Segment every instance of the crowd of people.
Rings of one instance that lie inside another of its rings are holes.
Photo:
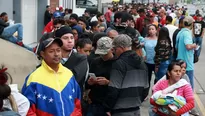
[[[143,101],[150,100],[149,116],[187,116],[190,114],[197,116],[200,114],[195,110],[194,93],[194,63],[197,63],[199,59],[202,45],[202,39],[204,35],[205,25],[198,10],[194,16],[188,16],[186,8],[173,5],[155,4],[130,4],[128,5],[118,5],[109,6],[107,11],[103,14],[99,12],[92,16],[87,9],[81,17],[71,11],[73,9],[63,9],[63,7],[58,8],[55,12],[50,13],[50,6],[47,6],[44,18],[44,26],[43,35],[34,51],[41,62],[34,71],[27,76],[21,91],[18,95],[12,94],[12,84],[7,84],[8,76],[7,69],[3,67],[0,71],[0,93],[2,97],[0,97],[1,109],[0,115],[5,114],[36,116],[138,116],[144,116],[140,111],[140,107]],[[0,19],[0,34],[5,38],[9,35],[8,40],[11,41],[9,38],[13,38],[13,33],[9,34],[5,32],[10,29],[17,28],[15,31],[20,31],[20,25],[12,26],[6,25],[5,16],[3,12]],[[21,32],[19,38],[15,39],[17,43],[22,42]],[[151,86],[151,81],[154,76],[154,87]],[[151,90],[152,96],[148,97]],[[10,103],[11,107],[5,107]],[[9,99],[10,102],[3,102]],[[21,99],[18,102],[17,98]]]

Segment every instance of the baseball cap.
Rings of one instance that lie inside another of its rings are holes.
[[[113,47],[131,47],[132,43],[132,41],[131,37],[125,34],[121,34],[119,35],[114,39],[112,45],[113,43]]]
[[[37,49],[38,49],[39,52],[43,51],[47,48],[54,43],[56,43],[61,47],[63,44],[62,40],[59,38],[49,38],[45,40],[40,43]]]
[[[95,54],[104,55],[106,55],[112,47],[112,42],[113,42],[111,38],[107,37],[104,37],[100,38],[97,42],[97,48],[95,52]]]
[[[61,17],[61,13],[57,11],[53,13],[53,17],[56,18],[60,18]]]
[[[191,26],[191,25],[194,21],[194,20],[191,16],[187,16],[183,19],[185,26]]]

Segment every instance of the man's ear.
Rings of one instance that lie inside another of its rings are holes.
[[[80,49],[79,45],[77,48],[77,51],[81,50]]]
[[[45,52],[41,51],[40,54],[40,55],[44,60],[45,56]]]

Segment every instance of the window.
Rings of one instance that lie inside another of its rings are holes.
[[[76,7],[81,8],[88,8],[97,7],[97,0],[76,0]]]

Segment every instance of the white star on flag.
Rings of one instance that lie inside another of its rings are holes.
[[[53,99],[51,97],[49,100],[49,103],[52,103],[53,101]]]
[[[47,98],[44,94],[43,99],[44,100],[48,99]]]
[[[73,87],[72,92],[75,93],[75,89]]]
[[[41,98],[41,94],[39,93],[37,96],[37,98]]]
[[[35,91],[34,93],[36,96],[37,92],[37,91]]]
[[[69,98],[70,100],[73,99],[71,95],[69,95]]]

